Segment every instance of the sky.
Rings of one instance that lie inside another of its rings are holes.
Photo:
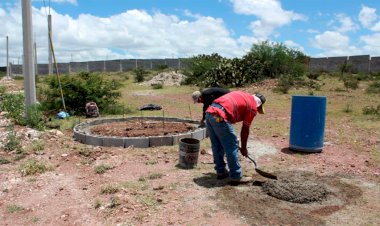
[[[154,59],[190,57],[200,54],[209,54],[216,53],[228,58],[241,57],[248,53],[252,46],[266,40],[276,43],[281,43],[292,49],[296,49],[311,57],[325,57],[363,55],[380,56],[380,0],[32,0],[32,20],[33,42],[37,45],[37,63],[48,63],[48,35],[47,14],[52,15],[52,39],[57,63],[121,59]],[[21,64],[23,59],[23,41],[21,0],[0,0],[0,66],[6,66],[6,40],[8,36],[9,62],[15,64]]]

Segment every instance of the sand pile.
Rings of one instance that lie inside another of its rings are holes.
[[[164,86],[179,86],[181,85],[181,81],[183,80],[185,76],[182,74],[178,72],[172,71],[168,72],[164,72],[160,73],[152,78],[152,79],[146,82],[143,82],[142,85],[152,86],[161,84]]]

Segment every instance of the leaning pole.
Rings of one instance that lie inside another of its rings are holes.
[[[36,103],[36,97],[35,76],[33,50],[32,26],[32,19],[31,0],[22,0],[22,13],[23,35],[23,67],[24,85],[25,101],[26,107]]]

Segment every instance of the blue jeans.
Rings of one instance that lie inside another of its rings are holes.
[[[234,179],[238,179],[242,177],[242,172],[241,167],[239,163],[239,150],[238,141],[233,129],[232,124],[224,121],[219,122],[213,114],[206,113],[206,124],[209,135],[211,142],[214,161],[215,167],[217,174],[222,174],[226,172],[226,164],[224,160],[224,155],[228,156],[227,157],[227,163],[228,165],[230,178]]]

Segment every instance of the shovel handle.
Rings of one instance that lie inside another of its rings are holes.
[[[248,155],[247,156],[248,160],[249,159],[254,163],[255,167],[256,168],[257,168],[257,164],[255,160]]]

